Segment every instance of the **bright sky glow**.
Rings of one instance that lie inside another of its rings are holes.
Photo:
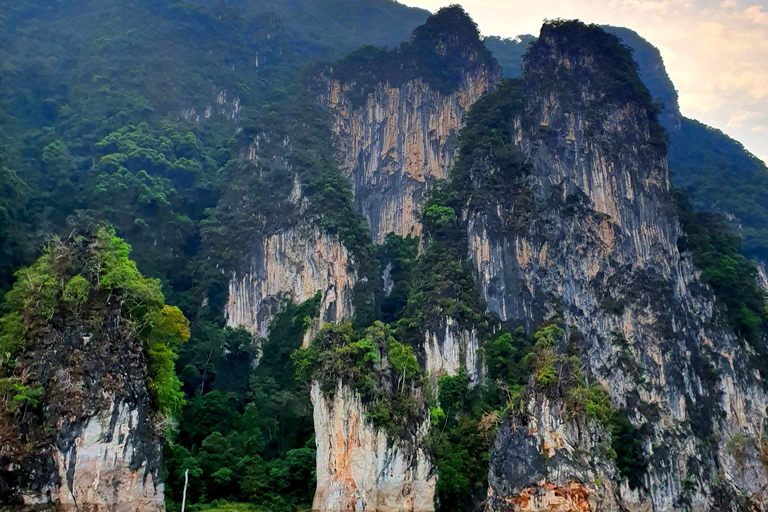
[[[683,114],[720,129],[741,142],[753,153],[768,163],[768,0],[543,0],[529,1],[507,0],[466,0],[454,2],[442,0],[399,0],[406,4],[434,11],[448,3],[461,3],[478,24],[483,34],[510,37],[527,33],[537,35],[543,19],[563,18],[568,19],[577,18],[588,23],[607,24],[631,28],[660,49],[668,72],[680,94],[680,105]]]

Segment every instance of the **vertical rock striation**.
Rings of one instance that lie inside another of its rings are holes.
[[[436,180],[444,178],[453,162],[455,150],[455,139],[463,123],[463,115],[475,101],[492,88],[497,79],[495,67],[485,65],[464,72],[458,89],[449,93],[438,92],[423,79],[416,79],[395,87],[386,82],[379,83],[360,107],[349,98],[350,85],[331,78],[326,78],[320,104],[330,112],[332,133],[337,160],[342,172],[352,179],[356,207],[370,220],[374,242],[383,243],[386,233],[393,232],[402,236],[410,234],[420,237],[419,206],[422,195]]]
[[[329,113],[336,160],[342,173],[351,179],[356,209],[369,220],[374,243],[383,243],[388,233],[420,236],[419,207],[424,193],[435,181],[445,177],[454,160],[457,133],[463,125],[463,116],[472,104],[495,86],[501,72],[481,41],[475,25],[458,6],[441,10],[415,31],[411,41],[392,52],[369,52],[382,60],[361,68],[338,70],[356,60],[325,68],[318,78],[318,102]],[[436,476],[422,445],[429,425],[423,423],[415,440],[391,439],[365,419],[365,407],[353,390],[341,383],[332,399],[323,396],[315,385],[313,398],[318,455],[317,467],[318,485],[313,507],[317,510],[434,511]],[[477,332],[461,328],[448,317],[436,332],[424,332],[423,362],[433,380],[442,374],[455,374],[465,366],[474,384],[480,381],[482,373]],[[383,271],[385,291],[391,265]]]
[[[428,454],[420,447],[405,440],[391,440],[383,431],[374,429],[366,418],[365,408],[358,395],[345,384],[339,384],[332,398],[325,396],[316,382],[312,388],[317,449],[317,489],[314,499],[313,510],[324,511],[346,511],[350,510],[392,512],[429,512],[434,510],[434,496],[436,480]]]
[[[254,245],[244,272],[234,274],[229,284],[229,296],[226,308],[227,323],[231,326],[243,326],[260,337],[267,337],[269,320],[278,310],[283,300],[288,299],[300,304],[311,297],[319,290],[323,293],[319,314],[322,321],[332,322],[351,317],[353,313],[353,290],[356,280],[356,273],[349,252],[336,237],[321,232],[317,227],[298,227],[288,229],[262,239]]]
[[[614,405],[627,411],[641,438],[647,467],[639,486],[631,489],[612,468],[613,462],[602,454],[606,432],[565,416],[560,405],[538,395],[522,413],[509,417],[499,430],[492,453],[487,510],[571,511],[624,510],[758,510],[765,506],[766,473],[760,460],[762,428],[767,402],[757,375],[750,369],[747,346],[721,325],[711,291],[701,284],[687,256],[679,254],[677,243],[680,233],[670,192],[664,147],[641,86],[631,93],[634,69],[604,53],[599,44],[613,44],[601,30],[572,23],[546,24],[528,57],[525,79],[526,106],[511,140],[521,151],[531,171],[524,181],[534,201],[524,215],[493,206],[468,214],[469,253],[476,263],[488,308],[507,321],[531,326],[558,312],[578,331],[577,344],[589,378],[605,387]],[[621,88],[615,89],[613,70],[629,71]],[[527,219],[524,227],[513,223],[511,219]]]
[[[463,367],[466,371],[471,386],[482,383],[484,367],[479,337],[476,329],[467,330],[459,325],[451,317],[444,319],[443,325],[434,332],[428,331],[424,332],[424,370],[428,374],[433,391],[437,393],[439,378],[442,375],[456,376]]]

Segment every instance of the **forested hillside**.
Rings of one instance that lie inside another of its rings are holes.
[[[67,236],[84,225],[107,221],[133,248],[132,256],[144,274],[160,279],[167,302],[180,306],[192,323],[192,336],[176,361],[187,402],[166,448],[168,503],[180,501],[182,470],[191,469],[190,501],[205,502],[226,497],[265,503],[277,511],[308,503],[314,490],[314,453],[309,396],[294,383],[289,354],[300,345],[306,315],[313,316],[316,302],[289,308],[275,321],[279,336],[263,345],[257,372],[251,372],[257,354],[252,334],[223,326],[224,272],[240,262],[233,254],[254,241],[254,215],[275,211],[269,222],[287,221],[275,203],[288,175],[283,159],[300,171],[319,223],[343,237],[359,237],[361,251],[371,251],[352,208],[347,185],[331,160],[329,140],[323,138],[324,121],[305,85],[304,68],[320,59],[333,60],[363,45],[397,46],[429,14],[388,0],[363,2],[202,2],[88,1],[31,1],[7,3],[0,7],[0,37],[4,55],[0,67],[0,291],[10,289],[14,271],[33,262],[51,235]],[[242,164],[241,157],[254,135],[267,128],[275,144],[263,143],[261,165]],[[291,140],[293,151],[283,155],[283,140]]]
[[[126,467],[152,477],[136,507],[162,499],[170,512],[179,509],[188,470],[187,510],[225,509],[227,502],[262,512],[381,504],[395,496],[418,512],[505,510],[507,496],[577,500],[584,492],[610,509],[703,501],[751,506],[766,438],[757,426],[766,404],[756,375],[768,376],[768,311],[752,258],[768,262],[768,170],[723,133],[679,115],[677,96],[656,50],[631,30],[560,21],[545,24],[542,37],[482,38],[472,19],[457,5],[430,14],[389,0],[72,0],[21,0],[0,7],[0,294],[4,295],[0,335],[0,438],[13,434],[13,450],[0,447],[0,477],[15,483],[0,486],[0,507],[25,500],[17,491],[49,480],[88,492],[90,469],[75,468],[77,439],[86,439],[89,424],[111,442],[117,424],[131,433],[117,437]],[[49,408],[78,385],[91,392],[87,407]],[[374,232],[409,208],[397,232]],[[59,435],[45,424],[76,417]],[[666,157],[677,192],[666,189]],[[56,474],[53,451],[70,466]],[[130,378],[112,378],[107,360]],[[735,483],[715,478],[739,468]],[[717,213],[735,215],[741,238],[731,222]],[[568,129],[563,112],[581,120]],[[141,457],[126,462],[131,445]]]
[[[12,256],[25,263],[47,233],[62,230],[66,218],[78,209],[110,221],[146,256],[142,266],[154,276],[183,281],[178,268],[168,270],[196,252],[199,223],[205,209],[215,205],[221,179],[220,170],[231,157],[231,141],[244,123],[284,102],[305,66],[318,59],[332,59],[365,44],[394,45],[408,38],[413,27],[426,18],[426,12],[405,7],[387,0],[366,2],[248,2],[241,5],[210,2],[77,1],[73,2],[29,1],[8,3],[0,7],[0,28],[4,55],[0,88],[3,182],[3,215],[10,217],[2,232],[4,251],[17,244]],[[9,284],[9,267],[0,282]],[[30,241],[28,233],[39,235]]]

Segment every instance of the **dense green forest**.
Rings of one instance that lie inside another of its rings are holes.
[[[190,507],[222,499],[255,502],[263,509],[286,510],[309,506],[314,488],[314,443],[308,389],[294,380],[291,353],[299,346],[307,317],[314,316],[318,300],[295,306],[288,304],[272,324],[273,336],[261,343],[260,363],[254,371],[255,343],[248,331],[223,327],[224,269],[234,268],[244,245],[253,241],[264,224],[274,231],[292,219],[289,199],[293,180],[282,161],[283,157],[295,169],[312,206],[310,216],[322,228],[340,236],[364,264],[375,259],[366,224],[352,210],[351,191],[332,160],[324,119],[304,84],[304,68],[320,59],[334,60],[365,44],[396,46],[429,14],[390,1],[204,2],[87,1],[62,2],[29,0],[0,6],[0,34],[4,54],[0,77],[0,293],[10,289],[15,270],[34,261],[53,233],[68,237],[74,227],[108,222],[133,248],[132,256],[142,273],[157,279],[168,302],[179,306],[191,323],[191,340],[165,352],[178,371],[167,374],[167,359],[157,361],[152,382],[162,383],[161,375],[177,382],[157,389],[160,410],[173,411],[183,402],[178,430],[169,436],[166,451],[166,496],[171,510],[179,500],[184,469],[191,471]],[[258,134],[271,134],[260,143],[259,165],[241,160],[240,155]],[[27,290],[8,293],[4,319],[15,319]],[[19,330],[4,320],[4,341]],[[41,259],[28,272],[41,273],[47,260]],[[292,152],[285,154],[282,141],[290,137]],[[264,219],[263,225],[252,221],[254,214]]]
[[[334,163],[326,118],[312,97],[310,71],[318,61],[336,61],[330,67],[340,79],[357,77],[360,96],[379,79],[401,82],[419,75],[441,90],[456,86],[457,68],[476,63],[494,64],[491,51],[509,75],[520,76],[530,36],[519,41],[488,38],[481,44],[476,26],[457,8],[446,9],[410,34],[429,14],[388,0],[256,1],[22,0],[0,6],[0,40],[5,58],[0,63],[0,292],[5,293],[2,347],[15,355],[24,349],[9,340],[42,318],[36,309],[22,314],[32,292],[19,277],[40,281],[46,300],[74,304],[103,299],[104,292],[145,294],[153,307],[142,315],[165,315],[171,334],[154,340],[147,330],[156,407],[180,419],[165,446],[168,509],[177,508],[186,469],[191,477],[187,511],[229,501],[251,502],[271,511],[308,508],[314,491],[315,446],[307,382],[315,377],[329,394],[338,378],[347,380],[370,405],[372,423],[395,436],[413,435],[412,426],[427,416],[436,427],[427,439],[439,473],[438,495],[444,510],[470,510],[485,494],[491,434],[503,415],[518,408],[531,375],[536,391],[567,399],[571,411],[597,421],[614,434],[613,455],[623,476],[634,486],[644,468],[626,414],[612,407],[603,388],[588,385],[572,353],[558,353],[557,344],[576,345],[579,335],[554,317],[530,334],[502,325],[486,313],[467,254],[461,208],[482,208],[490,198],[524,207],[527,199],[522,189],[508,192],[527,172],[519,153],[504,137],[523,104],[521,81],[508,80],[472,108],[459,142],[459,157],[449,180],[434,187],[423,208],[424,239],[389,236],[384,246],[373,246],[365,219],[353,209],[351,188]],[[736,143],[694,121],[683,120],[679,131],[670,129],[670,161],[677,186],[685,188],[694,207],[734,213],[743,225],[744,247],[721,217],[699,214],[681,200],[681,219],[688,235],[680,247],[691,250],[725,307],[734,330],[758,344],[767,319],[747,256],[768,259],[768,173]],[[319,295],[301,304],[284,303],[259,351],[250,332],[225,326],[226,281],[247,246],[257,238],[297,222],[300,217],[339,237],[355,256],[360,274],[372,277],[356,289],[356,317],[349,323],[324,328],[307,350],[298,350],[319,305]],[[420,402],[424,380],[413,347],[423,325],[434,327],[446,316],[478,329],[488,358],[489,378],[486,385],[470,389],[466,373],[440,379],[436,401]],[[51,268],[51,257],[65,246],[51,235],[73,242],[81,226],[94,227],[95,254],[112,254],[121,281],[112,287],[77,266]],[[664,76],[644,77],[645,85],[670,108],[676,101]],[[435,40],[442,33],[451,33],[474,51],[438,54]],[[381,268],[392,263],[393,292],[386,300],[376,295]],[[295,178],[309,206],[301,212],[291,198]],[[476,163],[491,163],[499,172],[478,176]],[[616,61],[632,72],[628,53],[619,53]],[[257,159],[240,158],[258,140]],[[748,293],[737,297],[731,292],[746,282]],[[67,281],[63,287],[48,286],[50,280]],[[376,366],[385,353],[388,367]]]

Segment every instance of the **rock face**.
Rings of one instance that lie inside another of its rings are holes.
[[[55,426],[53,438],[31,434],[33,441],[18,463],[10,463],[5,446],[0,461],[0,508],[14,510],[101,511],[134,512],[138,510],[165,511],[161,473],[163,440],[158,418],[151,410],[146,385],[146,364],[142,349],[142,341],[121,327],[118,308],[106,316],[98,332],[84,332],[81,326],[54,326],[45,338],[37,342],[34,353],[19,363],[38,382],[47,383],[44,399],[45,423]]]
[[[615,489],[611,482],[615,474],[610,462],[598,454],[609,437],[602,429],[582,422],[568,421],[564,419],[567,415],[561,404],[553,403],[544,396],[538,396],[529,402],[524,412],[502,423],[496,436],[494,452],[507,454],[494,460],[488,498],[489,508],[519,511],[562,511],[621,510],[615,496]],[[548,478],[547,467],[556,468],[565,474],[562,478],[554,479]],[[528,419],[524,425],[520,419]]]
[[[132,512],[136,510],[164,510],[162,482],[155,480],[157,474],[151,476],[146,462],[134,468],[137,452],[148,448],[142,438],[141,413],[138,408],[123,402],[78,424],[65,426],[65,430],[72,429],[73,438],[67,442],[59,441],[55,455],[60,482],[66,482],[66,486],[58,490],[58,497],[52,492],[55,501],[59,501],[58,510],[79,511],[83,505],[95,510]]]
[[[758,282],[763,289],[768,293],[768,276],[766,273],[765,265],[761,263],[758,263]]]
[[[466,371],[471,385],[476,385],[482,382],[484,366],[480,349],[478,333],[475,329],[469,330],[460,327],[451,317],[444,319],[444,328],[434,332],[427,331],[424,335],[425,370],[429,376],[432,389],[436,391],[440,375],[456,376],[463,367]]]
[[[747,347],[718,322],[711,291],[700,283],[689,259],[676,248],[680,232],[669,190],[668,172],[663,147],[656,143],[654,121],[638,98],[619,99],[603,86],[608,63],[603,56],[569,40],[565,28],[546,24],[530,54],[525,79],[526,106],[513,139],[532,169],[524,182],[533,198],[525,226],[510,226],[511,212],[492,207],[470,215],[468,223],[470,254],[478,268],[483,293],[490,310],[509,322],[533,326],[558,311],[580,333],[578,345],[588,378],[605,386],[614,405],[625,409],[641,435],[647,468],[638,489],[620,483],[611,462],[600,456],[601,432],[565,418],[558,405],[536,396],[525,412],[508,418],[499,431],[492,453],[487,510],[582,511],[762,510],[765,505],[766,474],[759,457],[767,401],[755,372],[750,369]]]
[[[494,87],[500,76],[500,69],[489,56],[466,14],[455,8],[446,13],[430,18],[426,25],[445,23],[452,17],[462,31],[462,36],[435,29],[435,39],[412,43],[425,45],[421,49],[443,56],[453,51],[462,56],[457,85],[449,91],[437,89],[426,76],[394,83],[387,79],[379,81],[361,101],[356,96],[357,79],[339,80],[328,69],[319,80],[319,104],[329,112],[336,159],[340,169],[352,182],[355,206],[370,222],[373,242],[383,243],[388,233],[420,236],[419,207],[424,192],[437,180],[445,177],[454,160],[456,136],[463,125],[463,116],[474,102]],[[353,391],[341,384],[332,400],[325,399],[315,386],[313,393],[315,431],[318,449],[317,472],[318,483],[313,508],[322,511],[331,510],[425,511],[434,509],[436,477],[418,439],[410,445],[376,430],[366,419],[363,405]],[[426,332],[422,360],[435,384],[441,374],[455,375],[461,367],[466,367],[473,383],[480,382],[482,373],[477,332],[460,328],[447,317],[438,332]],[[384,292],[391,291],[390,267],[383,269]],[[422,425],[422,438],[429,425]]]
[[[284,299],[290,299],[297,303],[303,302],[321,291],[320,317],[323,321],[334,322],[351,316],[353,312],[353,292],[356,276],[348,250],[335,238],[314,227],[288,229],[264,238],[256,244],[244,272],[234,274],[229,285],[229,297],[226,310],[227,321],[229,326],[243,326],[260,337],[267,337],[269,320],[276,313]]]
[[[386,234],[391,232],[403,236],[410,234],[420,236],[419,206],[423,193],[438,179],[445,178],[454,160],[456,135],[463,124],[463,115],[475,101],[492,88],[499,77],[497,66],[483,65],[464,72],[459,87],[449,94],[438,92],[422,79],[411,80],[395,88],[385,82],[378,84],[362,105],[356,105],[349,97],[350,85],[331,78],[324,79],[320,103],[330,113],[332,133],[337,161],[342,172],[352,179],[356,208],[370,220],[373,238],[376,243],[383,243]]]
[[[433,511],[436,480],[429,457],[423,450],[405,441],[395,443],[382,431],[374,430],[366,418],[365,409],[359,397],[347,386],[340,383],[332,399],[328,399],[315,383],[312,388],[317,449],[317,489],[313,504],[313,510],[332,511],[366,511],[399,512],[405,511],[422,512]]]

